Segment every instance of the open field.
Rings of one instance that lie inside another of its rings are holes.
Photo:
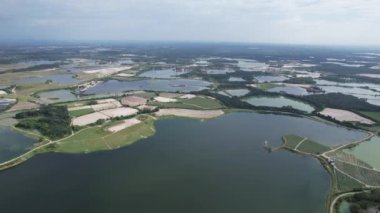
[[[138,124],[131,126],[130,127],[113,133],[106,130],[102,127],[97,126],[88,128],[78,133],[71,137],[59,142],[56,147],[54,151],[58,152],[69,153],[86,153],[98,151],[109,150],[116,149],[124,146],[129,145],[141,139],[146,138],[151,136],[155,134],[154,125],[154,120],[151,118],[147,118],[147,119]]]
[[[331,117],[339,121],[357,122],[359,123],[371,125],[376,123],[372,121],[359,115],[349,111],[345,110],[336,109],[330,108],[325,108],[319,113],[322,115]]]
[[[101,119],[105,120],[117,117],[126,116],[130,116],[136,114],[137,114],[138,110],[131,108],[123,107],[119,107],[121,108],[109,109],[100,111],[89,114],[88,114],[72,119],[72,124],[75,126],[83,126],[95,123],[96,122]]]
[[[179,98],[177,102],[164,103],[156,102],[150,102],[148,103],[149,105],[156,106],[164,108],[175,108],[194,109],[219,109],[223,108],[223,105],[217,100],[205,97],[194,97],[196,98],[186,99],[180,99]]]
[[[284,137],[283,135],[284,146],[289,149],[292,150],[297,151],[308,154],[312,154],[317,155],[327,151],[331,149],[330,148],[324,145],[318,143],[309,139],[294,135],[285,135]]]
[[[221,110],[199,110],[183,109],[179,109],[173,108],[171,109],[160,109],[157,113],[156,111],[155,115],[160,116],[172,116],[185,117],[201,119],[209,119],[217,117],[222,115],[225,113]]]
[[[120,124],[115,125],[108,128],[107,130],[111,132],[118,132],[122,130],[138,124],[142,122],[136,118],[130,118],[132,119],[127,119],[125,120]]]
[[[359,113],[364,115],[364,116],[368,117],[373,120],[377,122],[380,122],[380,112],[374,112],[364,111],[360,111]]]
[[[8,112],[12,112],[26,110],[36,109],[39,108],[39,105],[31,102],[18,102],[18,103],[11,107],[8,111]]]
[[[77,117],[81,116],[95,112],[93,109],[89,108],[85,109],[81,109],[77,110],[69,111],[69,115],[72,117]]]

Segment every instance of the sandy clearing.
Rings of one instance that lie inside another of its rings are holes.
[[[173,102],[177,102],[177,100],[172,98],[160,97],[161,96],[157,97],[154,97],[154,100],[158,102],[166,103]]]
[[[104,103],[93,105],[91,105],[91,108],[95,111],[100,111],[104,110],[117,108],[121,107],[121,104],[118,102],[113,102],[109,103]]]
[[[146,110],[149,111],[153,111],[157,109],[159,107],[147,105],[141,105],[137,107],[140,111]]]
[[[100,119],[104,119],[105,120],[109,118],[109,117],[99,112],[95,112],[90,114],[85,115],[75,118],[72,120],[72,124],[75,126],[83,126],[94,123]]]
[[[147,99],[141,97],[135,96],[127,96],[121,99],[121,101],[122,105],[127,106],[134,107],[146,104],[147,100]]]
[[[128,70],[132,68],[132,66],[124,66],[120,67],[114,67],[106,68],[91,70],[83,71],[83,73],[88,74],[97,74],[98,77],[103,77],[107,76],[120,72],[124,70]]]
[[[209,119],[217,117],[224,114],[225,113],[221,110],[199,110],[181,109],[174,108],[170,109],[160,109],[157,113],[156,111],[155,115],[160,116],[173,116],[186,117],[202,119]]]
[[[115,102],[119,103],[120,102],[115,99],[109,98],[111,99],[102,99],[95,101],[99,104],[108,103],[115,103]]]
[[[127,119],[123,121],[123,123],[113,126],[109,128],[108,127],[108,131],[113,132],[118,132],[125,129],[138,124],[142,122],[141,121],[135,118],[130,118],[132,119]]]
[[[130,116],[138,113],[138,110],[133,108],[124,107],[120,107],[122,108],[110,109],[101,111],[99,112],[111,118],[122,116]]]
[[[8,112],[12,112],[24,110],[28,110],[35,109],[39,108],[39,105],[34,103],[28,102],[18,102],[17,104],[12,107],[12,108],[8,110]]]
[[[135,73],[120,73],[118,74],[117,75],[117,76],[124,77],[132,77],[136,75]]]
[[[356,74],[359,76],[367,77],[372,78],[380,78],[380,74]]]
[[[376,123],[372,121],[359,115],[349,111],[345,110],[329,108],[325,108],[324,110],[319,113],[325,116],[329,116],[339,121],[360,122],[359,123],[367,124],[371,125]]]
[[[191,94],[188,94],[181,96],[178,98],[185,99],[191,99],[196,97],[196,95]]]

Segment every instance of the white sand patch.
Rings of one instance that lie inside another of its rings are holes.
[[[122,116],[130,116],[138,113],[138,110],[133,108],[121,107],[122,108],[110,109],[101,111],[99,112],[111,118]]]
[[[74,107],[68,108],[68,111],[73,111],[86,109],[90,109],[93,107],[89,106],[77,106],[79,107]]]
[[[137,107],[140,111],[146,110],[149,111],[153,111],[157,109],[159,107],[147,105],[141,105]]]
[[[135,73],[120,73],[118,74],[117,75],[117,76],[124,77],[132,77],[136,75]]]
[[[141,97],[135,96],[127,96],[121,99],[121,101],[122,105],[126,106],[135,107],[137,106],[146,104],[147,100],[147,99]]]
[[[160,97],[155,97],[154,100],[158,102],[168,103],[171,102],[177,102],[177,100],[172,98],[161,97],[159,96]]]
[[[120,67],[114,67],[106,68],[91,70],[83,71],[83,73],[88,74],[97,74],[98,77],[103,77],[115,74],[116,73],[126,70],[128,70],[132,68],[132,66],[124,66]]]
[[[156,111],[155,115],[160,116],[173,116],[186,117],[202,119],[209,119],[217,117],[224,114],[225,113],[221,110],[197,110],[183,109],[179,109],[173,108],[171,109],[160,109],[157,113]]]
[[[178,98],[185,99],[191,99],[196,97],[196,95],[191,94],[188,94],[181,96]]]
[[[99,112],[94,112],[96,113],[93,113],[85,115],[72,119],[72,124],[75,126],[83,126],[88,125],[94,123],[100,119],[104,119],[105,120],[109,118],[109,117]]]
[[[319,113],[322,114],[322,115],[331,117],[339,121],[360,122],[359,123],[367,124],[371,125],[376,123],[375,122],[349,111],[345,110],[336,109],[330,108],[325,108],[324,110]]]
[[[95,101],[99,104],[108,103],[118,103],[120,102],[115,99],[109,98],[111,99],[103,99]]]
[[[98,120],[100,119],[104,119],[105,120],[121,116],[128,116],[132,115],[137,114],[138,110],[131,108],[122,107],[120,108],[103,110],[103,111],[96,112],[78,117],[73,119],[72,121],[73,125],[82,126],[83,126],[94,123]]]
[[[99,111],[103,110],[112,109],[118,108],[122,106],[123,105],[119,104],[121,103],[113,99],[107,99],[103,104],[102,101],[98,102],[100,104],[92,105],[91,108],[95,111]],[[112,101],[110,100],[114,100],[115,101]],[[109,102],[106,101],[111,101]]]
[[[131,119],[124,120],[123,123],[113,126],[109,128],[108,127],[108,131],[113,132],[118,132],[125,129],[138,124],[142,122],[141,121],[135,118],[131,118]]]
[[[357,74],[358,76],[362,76],[372,78],[380,78],[380,74]],[[379,68],[380,70],[380,67]]]

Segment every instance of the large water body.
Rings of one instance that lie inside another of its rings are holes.
[[[112,80],[101,83],[85,91],[85,94],[112,94],[117,93],[117,94],[129,91],[144,90],[158,91],[173,92],[187,92],[198,91],[206,89],[212,84],[204,80],[184,79],[158,79],[156,80],[146,80],[126,81],[122,81]]]
[[[275,115],[251,113],[234,113],[206,122],[182,119],[159,120],[156,124],[156,135],[121,149],[90,154],[74,155],[50,153],[37,156],[17,167],[0,173],[0,205],[3,212],[90,212],[94,213],[113,212],[138,212],[142,213],[161,212],[204,213],[215,212],[223,213],[238,212],[264,212],[268,213],[287,212],[298,212],[319,213],[324,212],[325,199],[330,185],[329,176],[317,160],[285,151],[268,153],[263,147],[265,139],[273,146],[281,144],[281,135],[295,133],[328,144],[342,143],[364,137],[363,133],[333,126],[303,118]]]
[[[63,84],[76,84],[81,82],[83,81],[76,78],[71,74],[58,74],[56,75],[42,76],[32,77],[28,77],[16,79],[14,82],[17,83],[43,83],[49,80],[50,80],[54,83]]]
[[[22,154],[30,150],[33,145],[37,140],[33,138],[25,136],[19,132],[4,127],[0,127],[0,163],[9,160]]]

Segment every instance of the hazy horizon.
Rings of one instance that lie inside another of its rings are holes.
[[[0,0],[3,9],[0,14],[0,25],[1,29],[0,40],[4,42],[27,41],[79,41],[142,42],[146,41],[167,42],[218,42],[272,44],[331,45],[367,46],[380,45],[380,10],[379,3],[374,0],[363,1],[359,0],[241,0],[234,1],[220,0],[197,0],[185,1],[163,0],[159,1],[149,0],[112,0],[108,1],[92,0],[69,0],[64,2],[57,0],[20,0],[16,1],[8,0]]]

